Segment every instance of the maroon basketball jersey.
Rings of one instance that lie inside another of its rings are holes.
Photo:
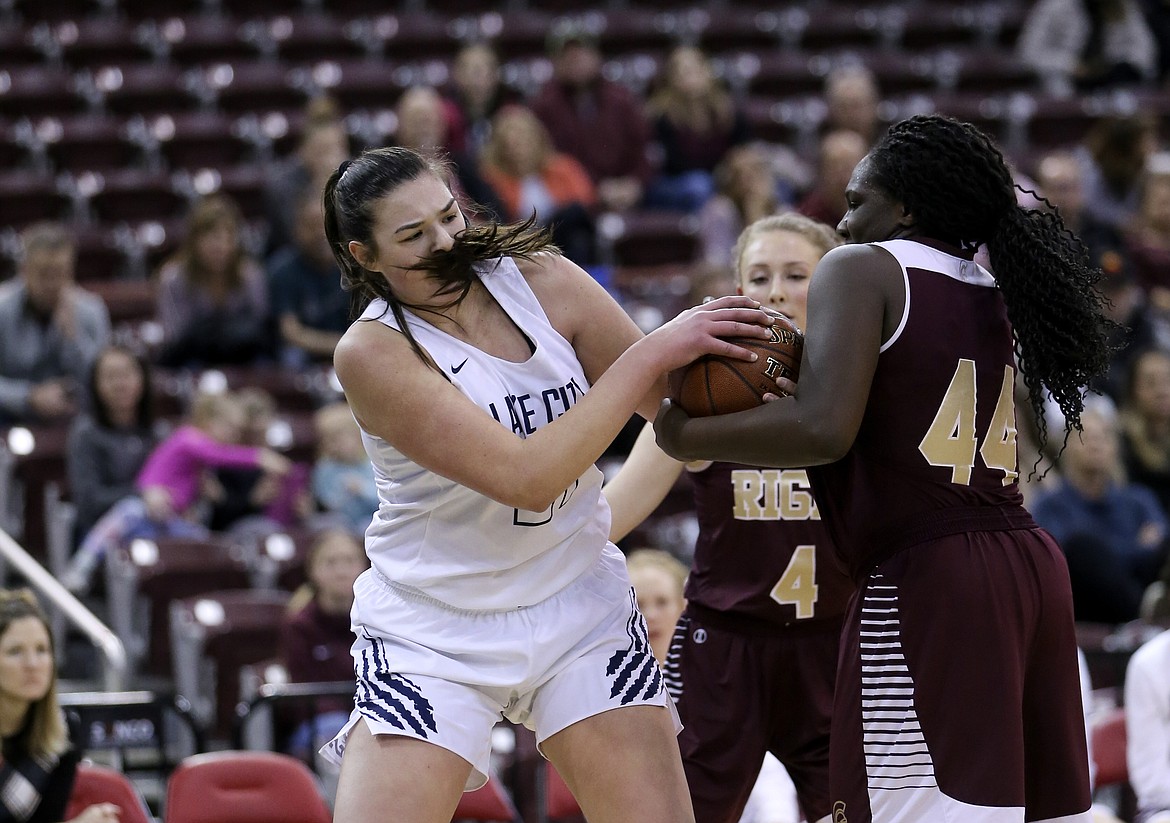
[[[844,459],[809,471],[821,510],[844,560],[855,580],[901,548],[951,533],[970,530],[1019,527],[1030,523],[1017,484],[1013,338],[1002,297],[990,274],[957,249],[933,243],[897,240],[876,243],[901,263],[906,283],[907,305],[899,328],[882,347],[863,419],[855,441]]]
[[[692,474],[696,513],[700,530],[686,592],[688,604],[717,612],[728,621],[740,621],[727,628],[750,628],[751,624],[787,625],[837,617],[844,613],[854,586],[840,564],[813,497],[805,470],[798,469],[766,469],[719,462]]]

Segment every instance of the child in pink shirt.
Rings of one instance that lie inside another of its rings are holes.
[[[83,540],[61,582],[73,592],[82,593],[88,590],[94,570],[111,549],[133,538],[174,536],[200,538],[208,536],[208,529],[201,521],[201,493],[207,469],[223,467],[257,467],[279,476],[287,473],[291,465],[287,458],[269,449],[236,445],[243,423],[243,412],[231,394],[205,394],[197,397],[193,404],[190,422],[181,426],[155,448],[146,461],[137,479],[138,495],[124,498],[113,506],[95,525]]]

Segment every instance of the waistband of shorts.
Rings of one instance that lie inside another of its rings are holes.
[[[919,514],[888,527],[873,535],[873,543],[879,546],[855,580],[860,584],[881,564],[908,548],[944,537],[969,532],[1026,530],[1038,528],[1032,516],[1025,508],[1006,508],[995,506],[975,506],[950,508]]]
[[[474,615],[508,614],[535,607],[556,597],[580,582],[587,575],[593,573],[593,567],[544,599],[533,603],[502,608],[476,609],[457,606],[434,597],[416,588],[393,581],[376,568],[371,566],[370,570],[377,581],[396,595],[410,601],[427,605],[457,614]]]
[[[418,589],[398,583],[385,576],[382,572],[375,568],[371,567],[371,571],[376,580],[384,587],[403,599],[431,606],[455,613],[471,615],[494,614],[512,612],[524,607],[516,607],[505,609],[470,609],[457,606],[433,597]]]
[[[776,622],[745,614],[715,610],[693,602],[688,602],[683,613],[708,627],[730,632],[752,636],[785,636],[811,634],[826,632],[840,632],[843,620],[843,614],[834,615],[829,617],[795,621],[788,623]]]

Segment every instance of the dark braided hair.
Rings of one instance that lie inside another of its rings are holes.
[[[396,298],[383,274],[365,269],[349,251],[349,241],[357,241],[376,250],[373,233],[375,218],[373,205],[400,186],[428,174],[445,183],[451,179],[449,164],[441,159],[425,156],[404,147],[386,147],[364,151],[356,160],[344,162],[329,178],[323,192],[324,218],[326,235],[341,272],[342,287],[351,292],[351,318],[357,319],[373,299],[385,300],[399,327],[420,359],[434,367],[433,363],[411,333],[403,309],[432,313],[458,304],[466,297],[476,279],[475,264],[504,256],[527,259],[542,251],[558,251],[548,230],[535,227],[536,215],[521,223],[506,225],[491,223],[467,227],[457,235],[450,249],[438,251],[417,264],[414,269],[427,272],[436,284],[436,296],[450,296],[450,300],[437,308],[405,303]]]
[[[870,171],[877,185],[901,202],[915,221],[917,234],[967,249],[986,244],[993,274],[1002,293],[1013,329],[1016,358],[1037,420],[1041,447],[1049,436],[1042,409],[1046,388],[1065,416],[1065,434],[1079,428],[1086,385],[1108,369],[1110,350],[1108,336],[1114,325],[1103,313],[1104,298],[1096,285],[1103,273],[1091,265],[1084,245],[1066,227],[1056,210],[1025,209],[1017,204],[1015,183],[1001,153],[989,137],[972,125],[938,115],[916,116],[893,125],[869,155]]]

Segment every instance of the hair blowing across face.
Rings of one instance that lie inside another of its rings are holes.
[[[1041,446],[1048,438],[1043,414],[1044,390],[1050,392],[1066,419],[1066,430],[1079,429],[1085,386],[1108,368],[1110,320],[1103,313],[1103,298],[1097,286],[1102,271],[1090,265],[1084,245],[1068,230],[1055,210],[1024,209],[1017,205],[1015,184],[1000,151],[986,135],[970,124],[934,115],[914,117],[893,125],[870,154],[870,168],[875,184],[901,202],[914,220],[917,234],[966,248],[986,244],[993,273],[1004,298],[1014,333],[1016,356],[1038,422]]]
[[[425,362],[431,362],[410,332],[402,308],[429,313],[433,308],[402,303],[394,296],[384,275],[364,268],[349,251],[349,242],[356,241],[375,251],[375,204],[400,186],[428,174],[445,183],[451,176],[444,162],[403,147],[386,147],[366,151],[353,161],[346,161],[328,178],[323,195],[325,229],[328,241],[342,274],[342,286],[353,293],[351,315],[356,318],[372,300],[380,298],[385,301],[416,354]],[[448,306],[458,304],[467,294],[476,278],[474,264],[505,256],[526,259],[541,251],[557,251],[547,230],[534,228],[535,214],[528,221],[506,226],[494,222],[468,227],[458,234],[452,247],[423,259],[413,268],[427,272],[436,284],[436,296],[451,296]]]

